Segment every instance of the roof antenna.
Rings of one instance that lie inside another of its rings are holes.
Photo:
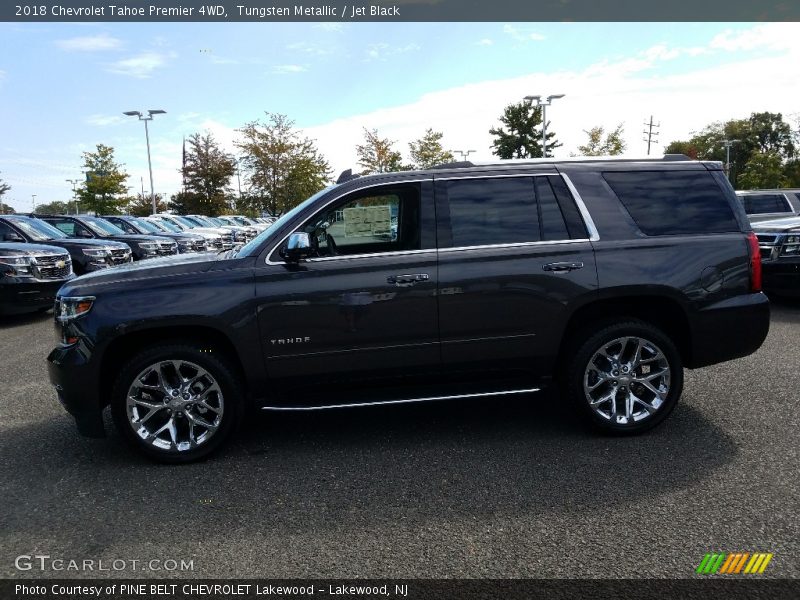
[[[347,169],[341,173],[339,177],[336,182],[336,184],[341,184],[359,177],[361,175],[352,173],[352,169]]]

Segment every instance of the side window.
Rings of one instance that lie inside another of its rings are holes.
[[[126,233],[133,234],[138,233],[127,221],[120,219],[108,219],[112,224],[122,229]]]
[[[321,257],[413,250],[420,248],[420,191],[417,185],[403,184],[357,191],[330,205],[303,224],[298,230],[309,233],[316,256]]]
[[[541,240],[538,211],[535,200],[532,177],[502,177],[497,178],[452,180],[446,181],[446,186],[449,208],[453,247],[522,243]]]
[[[782,194],[748,194],[744,196],[746,212],[748,214],[754,214],[777,213],[792,212],[785,198]]]
[[[0,241],[2,241],[6,239],[6,235],[10,233],[12,233],[12,229],[5,223],[1,221],[0,222]]]
[[[534,179],[541,217],[541,221],[542,239],[548,241],[565,240],[570,238],[567,228],[566,222],[548,177],[536,177]]]
[[[47,220],[50,224],[54,226],[69,236],[73,237],[76,235],[75,224],[74,222],[66,220],[54,220]]]
[[[606,181],[643,233],[647,236],[705,233],[739,232],[739,226],[732,209],[725,194],[708,171],[683,171],[663,170],[659,171],[613,171],[602,174]]]

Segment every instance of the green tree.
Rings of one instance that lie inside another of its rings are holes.
[[[800,159],[794,159],[787,162],[784,166],[784,173],[787,183],[787,187],[796,188],[800,188]]]
[[[0,201],[4,195],[11,190],[11,186],[3,181],[4,180],[0,179]],[[5,213],[3,214],[7,214],[9,213]]]
[[[144,195],[140,192],[133,197],[129,198],[126,207],[126,212],[131,215],[136,216],[148,216],[153,214],[152,207],[152,199],[150,195]],[[157,212],[166,212],[167,206],[161,194],[155,194]]]
[[[750,159],[745,166],[744,170],[739,178],[739,185],[740,189],[752,189],[775,188],[785,187],[788,181],[784,173],[784,168],[780,154],[774,150],[764,152],[757,152],[751,155]]]
[[[170,196],[170,201],[168,205],[169,210],[179,215],[198,214],[202,214],[207,207],[206,203],[203,196],[195,192],[185,191],[181,191]]]
[[[584,130],[588,137],[588,142],[584,145],[578,146],[579,155],[584,156],[614,156],[622,154],[625,150],[627,146],[622,137],[624,127],[621,122],[613,131],[606,133],[604,126],[598,126],[594,127],[589,130]]]
[[[15,214],[15,210],[10,206],[0,201],[0,214]]]
[[[692,158],[725,162],[727,158],[725,140],[733,141],[730,150],[730,180],[736,189],[745,187],[740,179],[749,163],[750,171],[747,181],[752,182],[756,176],[753,169],[768,166],[773,160],[758,159],[750,165],[752,157],[756,154],[773,154],[779,157],[782,162],[794,159],[796,152],[796,133],[792,129],[790,124],[785,122],[781,113],[751,113],[749,118],[712,123],[688,140],[675,141],[666,146],[665,153],[683,153]]]
[[[49,203],[44,203],[37,205],[34,211],[37,214],[67,214],[74,211],[74,203],[58,201],[54,201]]]
[[[94,212],[98,214],[117,214],[127,201],[127,189],[124,184],[129,176],[115,160],[113,148],[102,144],[98,144],[95,152],[83,152],[84,163],[83,167],[87,174],[86,180],[77,191],[81,207],[85,210]]]
[[[199,213],[214,216],[221,214],[227,207],[227,196],[230,191],[230,182],[235,172],[235,162],[232,156],[222,151],[210,132],[203,135],[196,133],[188,138],[188,148],[184,158],[182,172],[184,183],[184,191],[202,199]]]
[[[330,167],[312,140],[304,137],[294,127],[294,122],[285,115],[266,112],[267,120],[248,123],[239,130],[243,139],[236,144],[242,153],[241,163],[249,189],[248,196],[252,198],[252,208],[259,212],[266,211],[271,214],[282,214],[323,188],[330,180]]]
[[[534,106],[530,100],[523,100],[522,102],[506,106],[500,120],[505,127],[498,127],[490,129],[490,134],[496,138],[492,141],[493,153],[502,159],[523,158],[543,158],[541,143],[542,108],[538,106]],[[563,145],[555,140],[556,132],[550,131],[546,134],[547,142],[547,157],[552,156],[552,150]]]
[[[449,151],[444,149],[441,142],[443,136],[443,132],[437,132],[430,128],[428,128],[423,136],[417,140],[409,143],[411,159],[415,167],[421,169],[426,169],[438,165],[454,161],[454,155]]]
[[[403,164],[401,153],[393,148],[394,141],[379,136],[377,129],[368,130],[363,128],[365,138],[363,144],[355,146],[359,164],[363,167],[362,174],[403,171],[412,168]]]

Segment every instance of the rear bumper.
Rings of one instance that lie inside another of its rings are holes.
[[[762,264],[763,280],[763,287],[768,292],[774,292],[781,295],[794,296],[800,296],[800,257],[788,259],[781,258],[775,261],[766,262]]]
[[[768,297],[763,292],[738,296],[711,305],[697,312],[692,320],[692,354],[689,368],[698,368],[746,356],[758,350],[769,332],[770,318],[770,309]]]
[[[29,312],[52,307],[58,290],[67,280],[34,280],[3,276],[0,282],[0,314],[16,314]]]
[[[60,346],[54,349],[47,358],[49,379],[55,387],[59,402],[75,419],[79,433],[88,437],[105,437],[105,432],[102,420],[102,407],[95,387],[86,383],[97,381],[97,375],[89,359],[90,354],[80,342],[73,346]]]

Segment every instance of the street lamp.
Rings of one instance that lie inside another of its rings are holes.
[[[728,139],[722,140],[723,146],[726,150],[726,176],[730,181],[730,148],[736,143],[738,143],[742,140],[734,139],[730,140]]]
[[[158,109],[153,110],[148,110],[148,115],[144,117],[140,111],[129,111],[123,112],[124,115],[129,116],[137,116],[140,121],[144,121],[146,137],[148,162],[150,181],[151,195],[153,214],[157,213],[156,201],[154,192],[153,177],[149,140],[148,121],[153,120],[153,116],[157,114],[166,114],[166,111]]]
[[[551,105],[553,100],[563,98],[566,94],[558,94],[554,95],[550,95],[543,101],[540,95],[525,96],[524,100],[531,102],[535,101],[537,107],[541,107],[542,111],[542,152],[543,158],[547,158],[546,149],[546,107]]]
[[[75,212],[76,216],[79,212],[78,209],[77,190],[76,186],[82,180],[78,179],[66,179],[66,181],[72,185],[74,201],[75,201]]]
[[[32,212],[35,212],[36,207],[35,203],[35,199],[37,195],[38,194],[32,194]]]
[[[475,150],[453,150],[453,152],[459,154],[462,158],[465,162],[466,161],[469,155],[469,154],[474,153],[477,151]]]

